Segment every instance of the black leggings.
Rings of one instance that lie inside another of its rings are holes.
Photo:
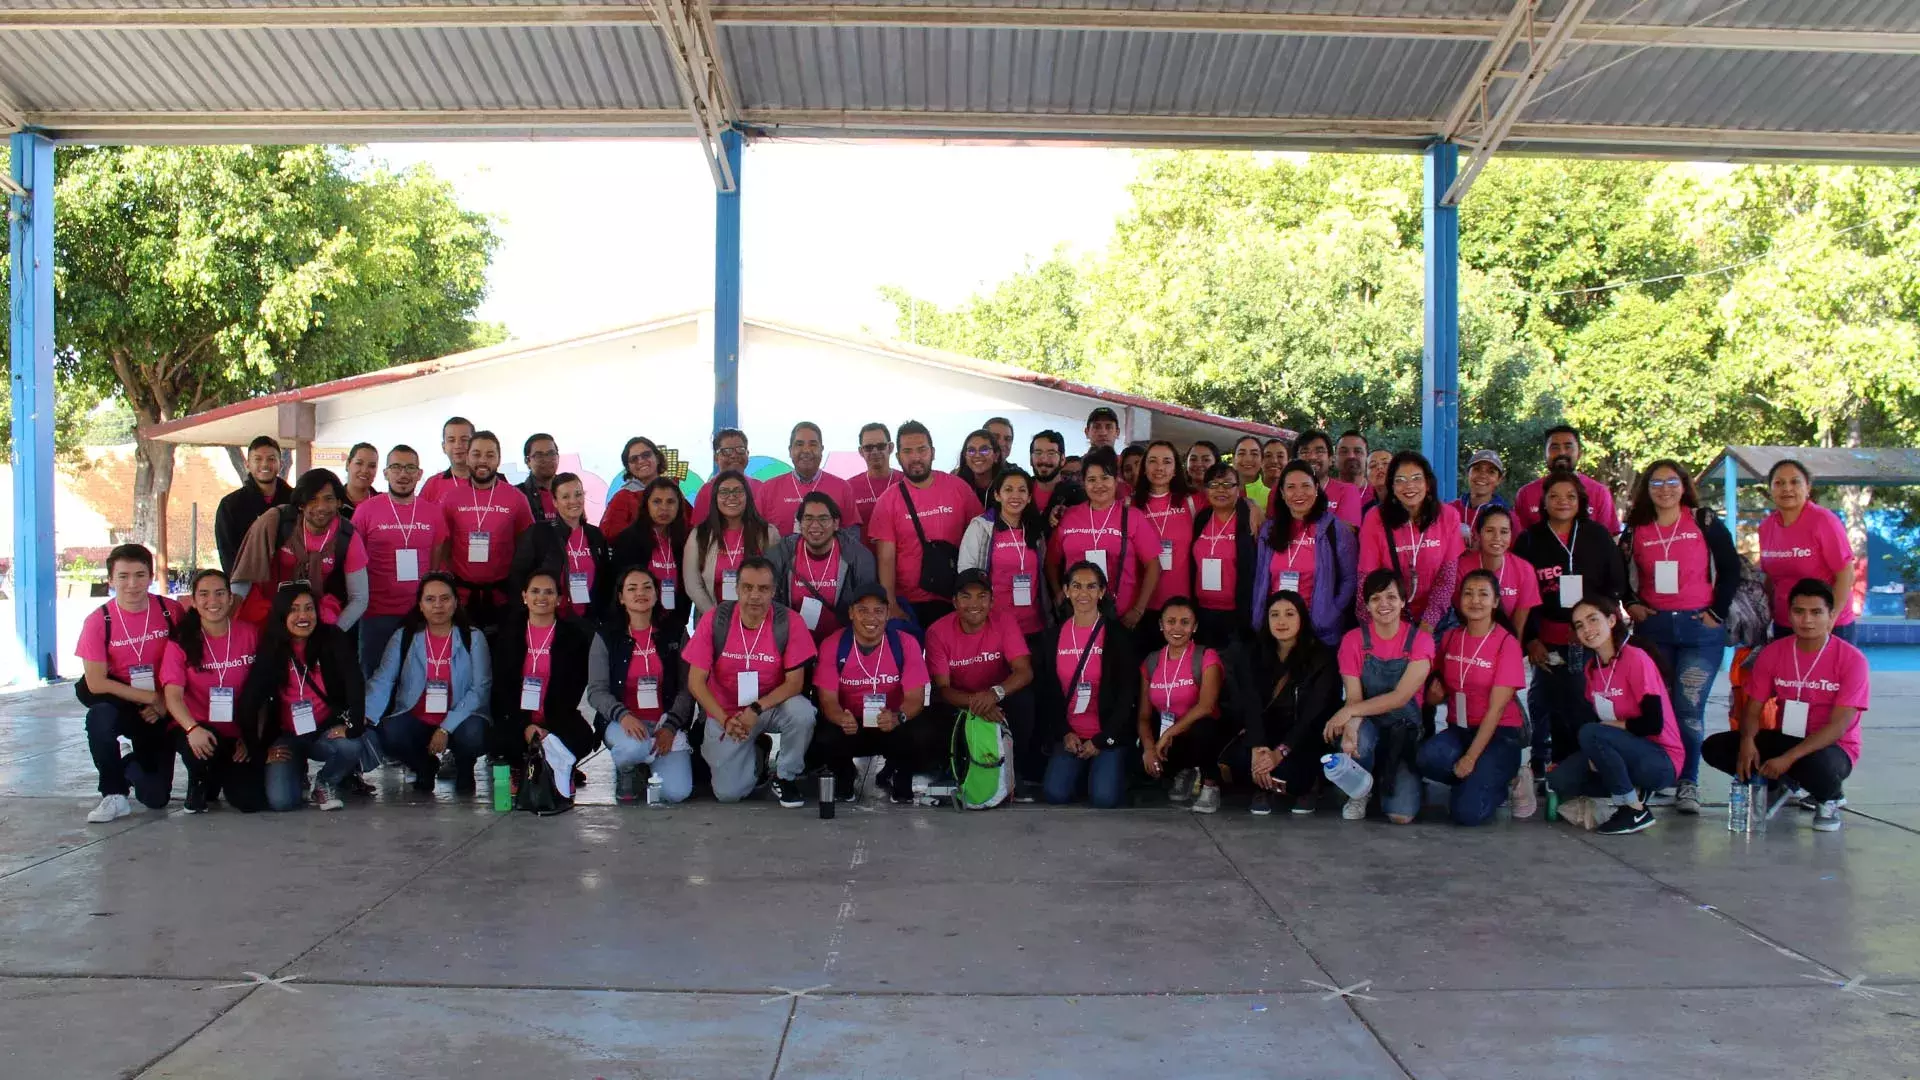
[[[1281,792],[1286,795],[1302,798],[1312,797],[1323,777],[1319,757],[1330,751],[1315,734],[1299,751],[1289,753],[1273,770],[1272,777],[1282,785]],[[1250,787],[1252,775],[1252,747],[1246,733],[1243,731],[1226,745],[1220,756],[1223,777],[1229,784]]]
[[[1804,789],[1817,801],[1837,800],[1843,796],[1843,781],[1851,774],[1853,762],[1838,745],[1829,745],[1798,760],[1787,772],[1787,777]],[[1736,771],[1741,740],[1740,732],[1724,731],[1708,737],[1702,745],[1701,754],[1703,760],[1714,768],[1730,775]],[[1755,734],[1755,743],[1763,762],[1792,750],[1805,740],[1776,731],[1761,730]]]

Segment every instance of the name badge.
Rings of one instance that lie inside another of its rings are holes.
[[[1222,589],[1222,560],[1217,558],[1202,558],[1201,563],[1201,587],[1203,591],[1217,592]]]
[[[733,601],[737,599],[737,571],[731,570],[722,571],[721,580],[721,599],[727,601]]]
[[[305,735],[315,733],[317,726],[313,705],[308,701],[294,701],[291,706],[291,717],[294,731],[296,735]]]
[[[400,548],[395,550],[395,581],[400,582],[417,582],[419,578],[419,552],[410,548]]]
[[[802,598],[800,606],[800,615],[805,625],[809,631],[816,630],[823,610],[823,606],[820,600],[812,596],[807,596]]]
[[[469,563],[484,563],[489,560],[491,539],[489,533],[482,531],[474,531],[469,533],[467,545],[467,559]]]
[[[233,688],[216,686],[208,689],[208,722],[213,723],[232,723],[234,719],[234,707],[235,693]]]
[[[923,708],[931,707],[932,701],[932,692],[933,688],[931,682],[923,685]]]
[[[736,678],[736,690],[737,708],[742,707],[756,700],[760,694],[759,673],[755,671],[741,671]]]
[[[156,689],[155,673],[153,667],[146,665],[134,665],[129,670],[129,684],[133,689],[152,692]]]
[[[1103,575],[1110,574],[1107,558],[1107,554],[1104,549],[1093,548],[1086,553],[1085,560],[1100,569]]]
[[[1613,702],[1608,696],[1596,696],[1593,703],[1595,711],[1601,721],[1606,722],[1617,722],[1617,715]]]
[[[1176,716],[1172,711],[1162,710],[1159,714],[1159,734],[1164,737],[1178,721]]]
[[[864,727],[877,727],[879,715],[886,710],[886,695],[878,693],[865,693],[862,699],[862,723]]]
[[[676,609],[677,595],[676,582],[670,578],[659,582],[658,595],[658,606],[663,610],[671,611]]]
[[[1665,594],[1673,594],[1679,592],[1679,581],[1678,562],[1674,560],[1660,560],[1655,562],[1654,571],[1654,592]]]
[[[1467,697],[1466,692],[1456,692],[1453,701],[1452,715],[1450,719],[1450,724],[1463,727],[1471,725],[1471,721],[1468,714]]]
[[[524,676],[519,701],[519,707],[523,710],[531,712],[541,712],[544,683],[542,678],[535,676]]]
[[[1563,574],[1558,581],[1558,596],[1561,607],[1569,610],[1583,598],[1583,576],[1576,574]]]
[[[1090,683],[1083,681],[1077,684],[1075,698],[1074,713],[1084,713],[1088,711],[1092,702],[1093,688]]]
[[[635,705],[638,710],[656,710],[660,708],[659,683],[657,678],[643,677],[636,680],[635,693]]]
[[[1299,591],[1301,575],[1298,571],[1283,571],[1280,576],[1279,590],[1297,592]]]
[[[1809,719],[1809,702],[1788,699],[1781,702],[1781,732],[1787,736],[1804,738],[1807,734]]]
[[[1011,589],[1013,605],[1019,607],[1029,607],[1033,605],[1033,577],[1029,574],[1017,574],[1013,576]]]
[[[1162,539],[1160,546],[1159,563],[1161,571],[1170,571],[1173,567],[1174,546],[1172,540]]]
[[[428,681],[425,689],[423,710],[430,714],[446,714],[450,709],[450,685],[444,681]]]
[[[590,592],[587,575],[583,572],[573,572],[568,574],[569,598],[574,606],[580,608],[589,607],[591,603]]]

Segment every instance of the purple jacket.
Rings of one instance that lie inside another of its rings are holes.
[[[1350,625],[1349,617],[1357,590],[1357,542],[1355,530],[1329,512],[1316,525],[1313,594],[1309,601],[1309,615],[1315,635],[1325,644],[1336,647]],[[1277,521],[1269,518],[1261,526],[1257,540],[1253,589],[1253,624],[1256,630],[1266,617],[1266,599],[1272,590],[1270,534]]]

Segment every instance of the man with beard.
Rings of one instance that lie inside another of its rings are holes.
[[[450,535],[450,568],[462,588],[464,602],[474,627],[491,632],[508,600],[507,580],[518,535],[534,524],[530,504],[521,492],[499,480],[500,443],[496,434],[486,430],[475,432],[469,442],[466,479],[453,481],[443,503]]]
[[[1043,430],[1030,439],[1029,454],[1033,480],[1032,499],[1037,510],[1044,516],[1060,478],[1064,457],[1064,440],[1062,434],[1053,430]]]
[[[1337,468],[1334,478],[1365,491],[1369,451],[1369,442],[1358,430],[1349,429],[1339,436],[1335,448],[1335,461]]]
[[[912,618],[922,630],[951,611],[959,543],[968,524],[983,511],[982,505],[964,479],[933,468],[935,449],[927,427],[909,419],[896,432],[897,456],[906,479],[889,488],[876,505],[871,522],[880,582],[888,594],[890,615],[895,618]]]
[[[288,504],[268,510],[249,529],[230,574],[230,591],[244,602],[235,617],[256,624],[265,618],[278,584],[304,580],[319,594],[321,620],[350,631],[366,610],[368,599],[367,552],[359,533],[341,512],[345,487],[331,470],[317,467],[301,475]]]
[[[359,442],[351,448],[345,466],[347,477],[345,488],[345,499],[341,512],[350,519],[355,509],[376,495],[373,483],[379,467],[379,452],[371,443]]]
[[[1582,444],[1577,430],[1570,426],[1562,425],[1549,429],[1546,435],[1546,455],[1549,473],[1556,470],[1575,471],[1582,454]],[[1605,485],[1585,475],[1575,472],[1587,496],[1589,517],[1604,526],[1611,533],[1619,532],[1619,522],[1612,493]],[[1527,484],[1516,495],[1513,510],[1517,520],[1516,533],[1522,532],[1542,520],[1541,504],[1545,481],[1543,477]]]
[[[281,448],[273,438],[263,435],[254,439],[249,446],[246,461],[247,481],[239,488],[222,498],[216,510],[215,525],[216,546],[222,569],[230,572],[242,542],[257,519],[270,508],[285,505],[294,491],[281,477]]]
[[[824,446],[821,428],[809,421],[800,421],[790,431],[789,458],[794,470],[765,482],[755,494],[756,507],[764,519],[784,537],[793,536],[797,530],[796,522],[803,500],[815,493],[828,495],[837,509],[853,507],[853,493],[844,479],[822,471]]]
[[[1363,490],[1328,473],[1333,459],[1333,443],[1326,431],[1310,430],[1300,434],[1295,440],[1292,457],[1308,464],[1327,497],[1328,508],[1336,517],[1357,529],[1362,521]],[[1266,508],[1270,517],[1278,513],[1279,500],[1273,497]],[[1277,496],[1278,481],[1270,484]],[[1364,439],[1360,439],[1360,447],[1365,448]]]
[[[452,416],[442,424],[442,449],[449,463],[448,468],[428,479],[420,493],[423,498],[444,505],[455,482],[467,479],[469,475],[467,461],[470,443],[476,429],[471,421],[461,416]]]
[[[1014,427],[1008,418],[995,416],[986,421],[982,426],[993,438],[999,453],[1000,463],[1004,465],[1010,463],[1015,435]]]
[[[515,486],[526,498],[535,523],[547,520],[556,514],[552,488],[554,477],[558,474],[560,454],[553,436],[543,432],[530,436],[523,445],[523,461],[528,469],[528,478]]]
[[[426,573],[444,568],[448,553],[448,529],[444,509],[416,494],[421,474],[418,453],[403,443],[388,453],[386,466],[387,492],[369,499],[358,508],[354,521],[368,553],[369,598],[367,612],[361,621],[360,656],[363,671],[371,678],[391,637],[415,605],[420,582]]]

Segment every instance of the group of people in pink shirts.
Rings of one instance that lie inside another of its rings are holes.
[[[763,786],[780,805],[860,797],[861,760],[882,761],[868,787],[905,803],[954,766],[955,725],[968,716],[1004,726],[1012,752],[1012,800],[1120,807],[1151,791],[1204,814],[1243,797],[1252,814],[1309,813],[1336,801],[1344,818],[1412,822],[1444,788],[1447,819],[1465,826],[1534,814],[1545,787],[1566,820],[1612,835],[1648,828],[1656,805],[1701,812],[1700,762],[1805,801],[1816,830],[1837,830],[1868,700],[1868,665],[1852,641],[1854,556],[1843,522],[1813,499],[1813,477],[1796,461],[1775,464],[1754,567],[1678,461],[1652,461],[1636,475],[1622,515],[1608,487],[1579,472],[1580,435],[1566,426],[1545,433],[1548,472],[1513,492],[1497,452],[1470,455],[1464,495],[1447,502],[1421,453],[1374,451],[1360,432],[1244,437],[1231,448],[1156,440],[1122,448],[1118,414],[1104,406],[1089,415],[1077,455],[1058,430],[1032,433],[1018,464],[1013,423],[997,416],[970,434],[945,468],[926,425],[869,423],[856,434],[864,470],[848,477],[824,471],[828,434],[805,420],[789,430],[787,473],[750,477],[748,435],[730,428],[713,438],[714,474],[688,498],[652,440],[634,437],[599,522],[587,521],[581,477],[558,471],[558,441],[542,432],[522,442],[525,482],[500,477],[501,439],[457,416],[441,429],[446,470],[423,478],[419,453],[400,445],[384,454],[385,491],[373,489],[377,448],[355,446],[345,480],[319,468],[286,485],[271,438],[250,447],[248,483],[221,505],[223,567],[197,573],[186,605],[151,593],[152,555],[125,544],[107,562],[112,597],[87,619],[77,651],[101,801],[90,822],[168,805],[176,757],[187,771],[186,810],[340,808],[383,762],[405,765],[422,794],[443,780],[470,794],[481,757],[520,769],[534,755],[571,764],[607,750],[618,802],[744,799]],[[1706,736],[1706,704],[1732,644],[1753,647],[1735,729]]]

